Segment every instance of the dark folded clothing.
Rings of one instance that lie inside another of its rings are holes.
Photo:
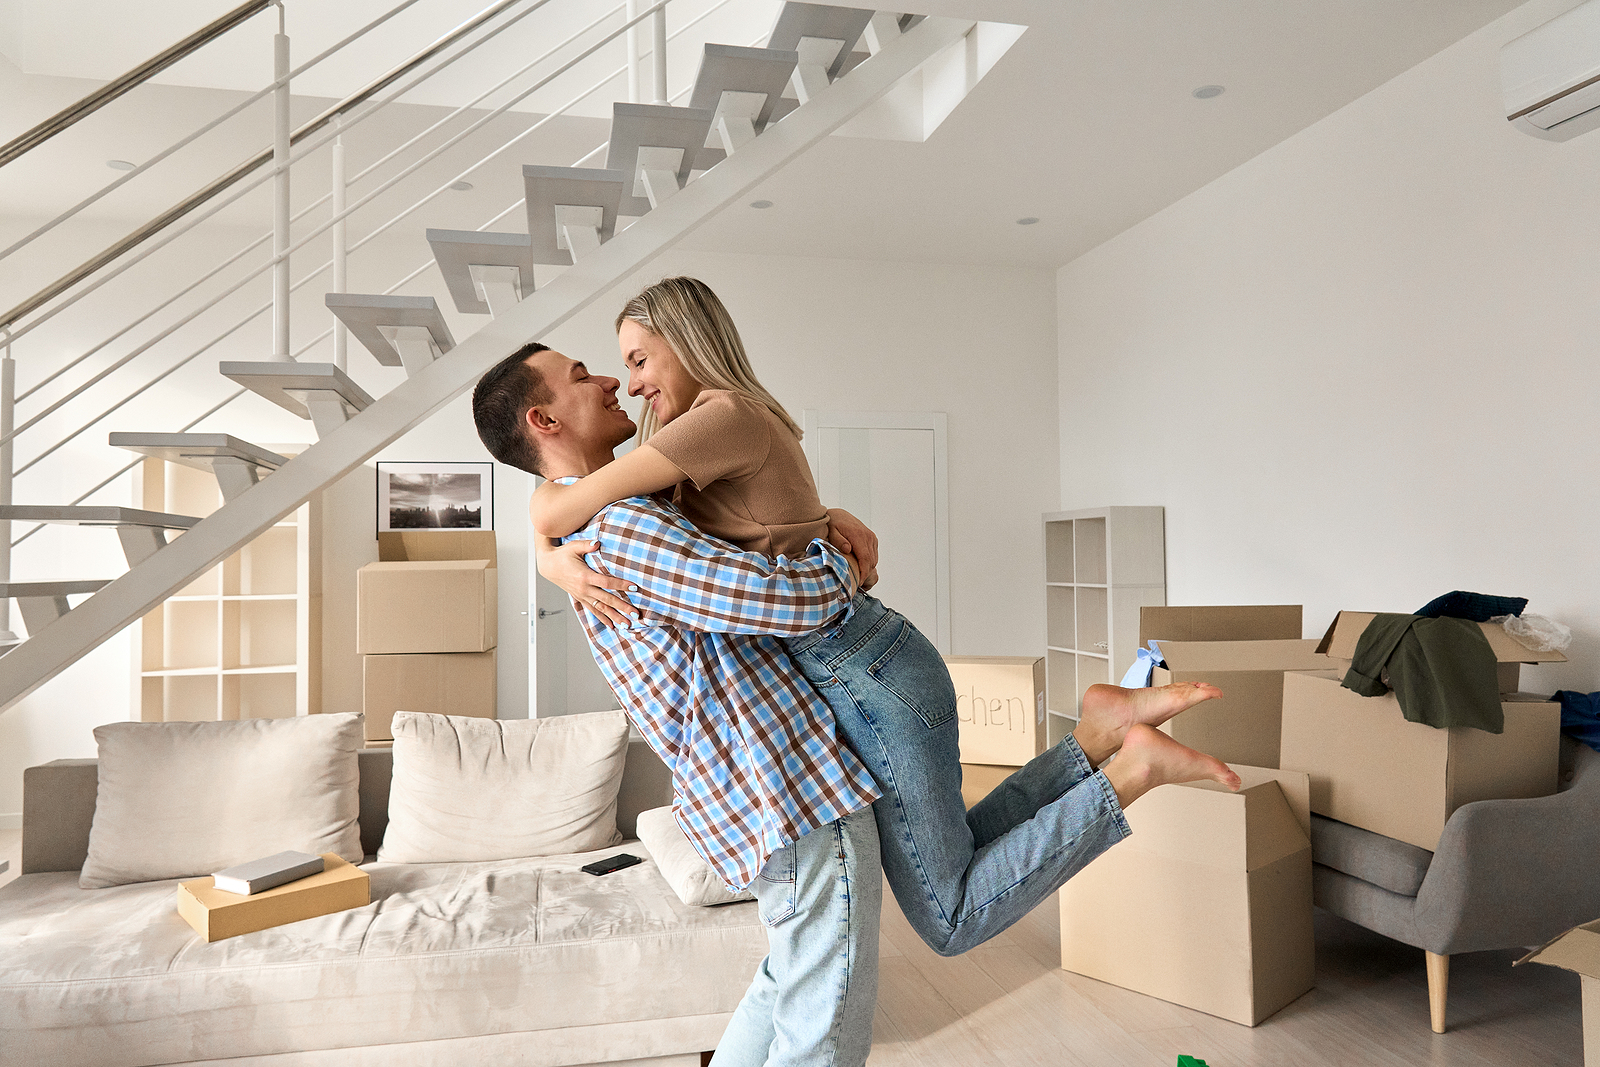
[[[1563,690],[1555,693],[1553,698],[1561,703],[1561,731],[1595,750],[1600,750],[1600,692],[1586,694]]]
[[[1405,719],[1435,727],[1468,726],[1498,734],[1504,731],[1504,714],[1500,703],[1496,657],[1481,628],[1471,621],[1453,618],[1430,619],[1398,614],[1378,614],[1359,638],[1350,669],[1341,684],[1364,696],[1381,696],[1393,689]]]
[[[1416,612],[1417,616],[1431,619],[1444,617],[1464,619],[1476,622],[1486,622],[1492,618],[1508,615],[1520,616],[1528,602],[1526,598],[1497,596],[1463,591],[1454,591],[1433,600]]]

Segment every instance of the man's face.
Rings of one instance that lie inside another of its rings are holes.
[[[584,364],[573,360],[558,352],[546,350],[530,357],[534,367],[541,372],[554,400],[540,409],[547,418],[556,420],[562,432],[581,446],[614,448],[629,438],[636,430],[635,424],[617,402],[619,379],[590,374]]]

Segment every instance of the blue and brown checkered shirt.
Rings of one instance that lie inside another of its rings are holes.
[[[570,539],[600,541],[590,565],[639,587],[627,596],[640,612],[640,621],[628,630],[611,629],[588,609],[579,612],[598,664],[641,733],[674,774],[676,819],[698,851],[729,886],[742,890],[753,881],[771,854],[809,831],[867,807],[879,794],[855,753],[836,742],[833,712],[791,663],[780,640],[844,622],[855,585],[846,557],[822,540],[812,542],[803,558],[774,560],[702,534],[672,505],[656,499],[634,498],[609,507]]]

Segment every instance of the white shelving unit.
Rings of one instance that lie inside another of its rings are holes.
[[[1083,694],[1092,684],[1117,682],[1133,662],[1138,643],[1140,607],[1166,603],[1164,524],[1163,507],[1109,507],[1044,514],[1047,648],[1047,742],[1053,745],[1074,727]]]
[[[134,629],[134,704],[140,721],[205,721],[292,717],[320,712],[321,605],[320,492],[285,520],[272,527],[145,616]],[[134,505],[143,509],[204,517],[223,503],[215,478],[207,472],[149,457],[138,467]]]

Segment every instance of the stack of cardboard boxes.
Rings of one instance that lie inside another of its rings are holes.
[[[1077,875],[1060,893],[1063,968],[1248,1025],[1257,1024],[1310,989],[1314,981],[1309,776],[1296,769],[1280,769],[1279,740],[1285,672],[1327,668],[1314,640],[1302,640],[1302,608],[1297,605],[1141,608],[1140,646],[1156,639],[1167,667],[1154,671],[1152,685],[1206,681],[1223,690],[1224,698],[1200,704],[1161,727],[1180,742],[1227,761],[1244,782],[1237,795],[1209,782],[1155,789],[1125,812],[1133,834]]]
[[[969,808],[1017,769],[1044,751],[1046,735],[1045,716],[1045,664],[1043,658],[979,656],[946,657],[945,662],[956,692],[963,798]]]
[[[497,573],[493,531],[410,531],[379,534],[379,560],[358,570],[357,647],[363,658],[366,735],[370,743],[392,740],[392,715],[399,710],[492,718],[496,717]]]
[[[1224,690],[1226,698],[1197,706],[1163,727],[1177,740],[1228,761],[1245,783],[1237,795],[1206,783],[1155,789],[1126,812],[1134,834],[1080,873],[1060,892],[1064,968],[1253,1026],[1312,987],[1310,812],[1433,850],[1451,812],[1470,800],[1548,795],[1558,788],[1559,708],[1541,698],[1516,693],[1520,662],[1560,661],[1561,653],[1528,651],[1493,624],[1483,627],[1498,660],[1507,728],[1499,736],[1468,728],[1439,729],[1405,721],[1394,695],[1367,699],[1339,686],[1370,614],[1341,612],[1321,642],[1301,640],[1301,609],[1297,606],[1142,609],[1141,644],[1157,638],[1167,666],[1154,672],[1152,684],[1205,680]]]

